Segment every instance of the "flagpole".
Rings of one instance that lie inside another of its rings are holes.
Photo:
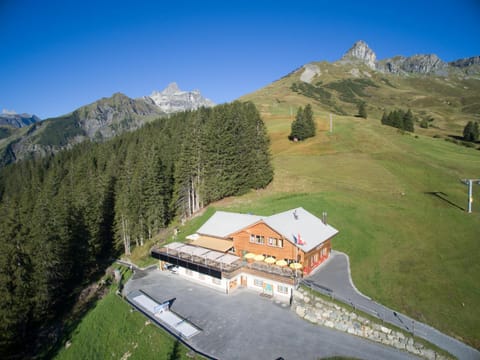
[[[297,245],[298,240],[298,238],[296,242],[295,241],[296,252],[295,263],[297,263],[298,259],[298,243]],[[297,282],[296,279],[297,281],[297,269],[295,266],[295,270],[294,283],[296,289]]]

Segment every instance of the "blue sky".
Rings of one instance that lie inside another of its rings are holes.
[[[175,80],[183,90],[200,89],[203,94],[217,103],[228,102],[266,85],[309,61],[336,60],[357,40],[365,40],[380,59],[397,55],[412,55],[422,53],[434,53],[447,61],[480,54],[480,0],[437,1],[407,0],[394,2],[376,1],[262,1],[140,1],[0,0],[0,108],[36,114],[42,118],[58,116],[116,92],[121,92],[131,97],[140,97],[162,89]]]

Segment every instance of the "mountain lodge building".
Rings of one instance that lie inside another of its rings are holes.
[[[209,286],[228,292],[240,286],[251,288],[272,296],[289,297],[297,279],[310,273],[330,256],[331,248],[331,240],[339,231],[300,207],[267,217],[247,214],[218,211],[199,228],[196,233],[187,237],[191,243],[171,243],[152,251],[152,256],[160,260],[162,270],[168,264],[178,266],[178,273]]]

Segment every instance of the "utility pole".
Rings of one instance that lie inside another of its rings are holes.
[[[468,203],[467,212],[470,213],[472,212],[473,192],[473,183],[475,182],[478,184],[480,184],[480,179],[462,179],[464,180],[460,180],[465,184],[468,185]]]

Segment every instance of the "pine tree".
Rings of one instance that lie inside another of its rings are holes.
[[[403,120],[404,116],[404,112],[401,110],[394,110],[392,113],[391,120],[392,126],[399,129],[404,130],[404,124]]]
[[[389,123],[389,117],[387,115],[386,111],[384,111],[381,119],[381,123],[384,125],[389,125],[390,121]]]
[[[310,104],[307,104],[303,112],[303,117],[306,124],[308,130],[307,137],[311,137],[315,136],[316,132],[316,126],[314,121],[314,117],[312,108]]]
[[[403,128],[405,131],[414,132],[414,117],[410,109],[408,109],[408,111],[404,114],[403,119]]]
[[[358,105],[358,117],[360,117],[366,119],[368,118],[366,107],[366,103],[362,101]]]
[[[464,128],[463,133],[463,137],[465,141],[475,142],[478,141],[479,137],[479,126],[477,122],[469,121],[465,127]]]

